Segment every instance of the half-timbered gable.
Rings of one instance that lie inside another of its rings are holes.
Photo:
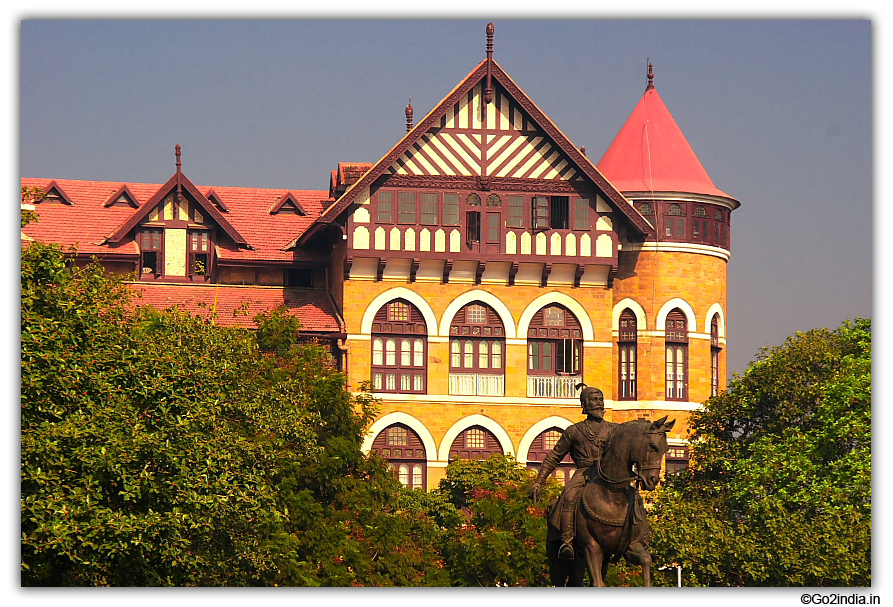
[[[515,284],[515,279],[539,284],[608,285],[618,268],[618,254],[624,241],[642,239],[654,229],[614,188],[492,60],[485,60],[416,126],[394,148],[342,193],[295,245],[306,246],[327,234],[341,234],[346,242],[333,242],[342,254],[345,278],[377,280],[387,276],[426,281]],[[329,225],[340,225],[338,233],[325,228]]]

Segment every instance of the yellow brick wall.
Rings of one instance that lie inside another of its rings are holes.
[[[424,282],[354,280],[343,282],[343,311],[348,335],[360,336],[362,320],[374,298],[398,286],[412,291],[430,305],[437,324],[429,332],[439,336],[440,323],[449,304],[468,291],[484,291],[499,299],[509,310],[517,331],[520,317],[533,301],[547,293],[561,293],[581,304],[594,332],[584,349],[583,381],[604,391],[606,400],[613,401],[617,392],[618,364],[613,322],[613,306],[625,298],[633,299],[645,310],[648,331],[638,339],[638,385],[640,402],[630,408],[621,401],[609,402],[606,419],[619,423],[639,418],[656,419],[666,415],[677,422],[667,438],[677,440],[687,439],[690,404],[678,409],[664,400],[665,346],[663,335],[653,335],[658,311],[670,299],[681,298],[692,307],[698,323],[688,331],[703,334],[708,309],[718,302],[726,315],[726,260],[712,256],[680,252],[641,252],[636,255],[621,254],[621,268],[612,288],[556,286],[443,284]],[[554,415],[574,422],[584,419],[577,400],[537,400],[527,398],[527,359],[525,346],[510,339],[505,351],[506,368],[505,397],[489,402],[449,397],[449,341],[428,340],[428,394],[407,398],[381,395],[381,417],[398,411],[418,419],[431,434],[438,452],[449,428],[471,415],[485,415],[506,432],[516,455],[523,437],[541,421]],[[710,339],[689,338],[689,402],[703,402],[710,394]],[[364,336],[347,340],[350,347],[349,377],[352,390],[370,378],[371,342]],[[433,488],[444,473],[442,463],[428,468],[428,488]],[[725,352],[720,359],[721,387],[725,385]],[[515,339],[524,340],[527,336],[519,333]]]
[[[706,334],[704,325],[709,308],[719,302],[727,323],[727,261],[714,256],[682,252],[642,252],[635,254],[621,252],[619,272],[613,286],[614,303],[618,303],[626,298],[634,299],[644,309],[647,319],[647,331],[664,331],[664,326],[656,326],[658,313],[666,302],[675,298],[681,298],[690,305],[696,317],[697,326],[688,328],[690,333]],[[640,335],[638,341],[638,395],[640,400],[663,400],[665,391],[665,343],[663,337],[649,337]],[[702,402],[710,396],[710,341],[689,336],[689,401]],[[726,352],[724,346],[720,356],[719,380],[721,390],[726,384]],[[613,364],[618,369],[617,353],[615,348]],[[615,386],[618,379],[615,371]]]

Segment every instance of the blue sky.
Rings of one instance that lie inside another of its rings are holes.
[[[495,60],[577,146],[585,145],[590,158],[600,158],[644,91],[646,59],[653,61],[657,90],[717,187],[743,203],[732,217],[732,254],[728,278],[728,346],[730,371],[742,372],[761,346],[779,344],[794,331],[838,326],[843,319],[872,314],[872,23],[867,20],[516,20],[495,18]],[[24,20],[21,25],[20,176],[163,183],[174,171],[173,145],[183,146],[183,171],[198,185],[327,189],[329,172],[340,161],[377,161],[405,132],[404,108],[410,98],[418,121],[484,57],[486,17],[466,20],[104,21]]]

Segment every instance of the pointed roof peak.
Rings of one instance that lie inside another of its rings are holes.
[[[715,186],[660,97],[653,84],[653,67],[649,60],[647,74],[648,84],[634,109],[596,166],[620,192],[678,192],[732,198]]]

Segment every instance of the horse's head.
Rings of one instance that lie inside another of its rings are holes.
[[[668,449],[667,432],[673,428],[676,420],[667,421],[667,415],[660,419],[652,422],[645,429],[642,435],[637,448],[632,449],[630,455],[635,465],[635,469],[639,478],[638,483],[641,489],[653,490],[660,481],[660,471],[662,458]]]

